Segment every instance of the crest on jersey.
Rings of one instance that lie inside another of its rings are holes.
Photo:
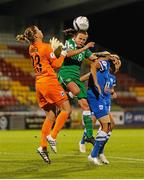
[[[102,110],[103,110],[103,105],[99,105],[99,109]]]
[[[61,91],[61,96],[64,96],[65,95],[64,91]]]

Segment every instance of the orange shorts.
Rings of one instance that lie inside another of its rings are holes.
[[[61,86],[57,79],[49,79],[43,78],[42,80],[36,81],[36,94],[39,106],[42,108],[47,105],[48,105],[52,104],[59,105],[65,101],[69,99],[68,98],[64,90]]]

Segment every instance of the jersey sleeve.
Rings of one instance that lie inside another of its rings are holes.
[[[55,58],[56,58],[54,53],[50,45],[51,44],[45,44],[45,52],[47,56],[47,58],[50,62],[51,64]]]
[[[66,40],[65,45],[67,49],[67,51],[74,50],[75,50],[75,46],[73,41],[71,40],[73,39],[68,39],[70,40]]]
[[[85,53],[86,54],[86,58],[89,58],[92,54],[92,53],[88,48]]]
[[[61,67],[64,60],[64,56],[62,56],[62,55],[58,58],[57,59],[50,45],[48,44],[47,43],[46,49],[47,57],[49,61],[52,68],[56,69]]]

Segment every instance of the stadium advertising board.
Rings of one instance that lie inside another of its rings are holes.
[[[120,111],[113,111],[111,112],[115,121],[115,124],[118,125],[123,125],[124,123],[124,112]]]
[[[45,118],[46,117],[38,116],[28,116],[26,117],[25,118],[25,128],[28,129],[41,129],[43,122]]]
[[[125,124],[129,124],[133,123],[137,124],[140,123],[144,123],[144,112],[142,111],[127,111],[129,112],[125,112]]]
[[[9,117],[5,115],[1,115],[3,116],[0,116],[0,130],[4,130],[9,129]]]

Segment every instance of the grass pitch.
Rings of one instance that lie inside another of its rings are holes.
[[[32,178],[55,179],[62,178],[71,179],[75,178],[84,179],[90,178],[97,179],[107,179],[109,178],[114,179],[118,179],[122,178],[129,179],[144,178],[144,130],[140,129],[134,130],[136,129],[120,130],[117,129],[113,131],[112,136],[107,145],[105,150],[105,154],[110,162],[110,165],[96,166],[87,161],[87,157],[91,151],[92,145],[87,144],[87,153],[85,154],[80,153],[78,144],[82,134],[84,130],[62,130],[59,134],[57,141],[57,145],[58,153],[54,154],[49,148],[50,156],[52,162],[50,165],[45,163],[41,158],[36,152],[37,147],[39,146],[40,132],[39,130],[4,131],[0,131],[0,178]],[[96,130],[94,130],[94,134],[96,134]]]

